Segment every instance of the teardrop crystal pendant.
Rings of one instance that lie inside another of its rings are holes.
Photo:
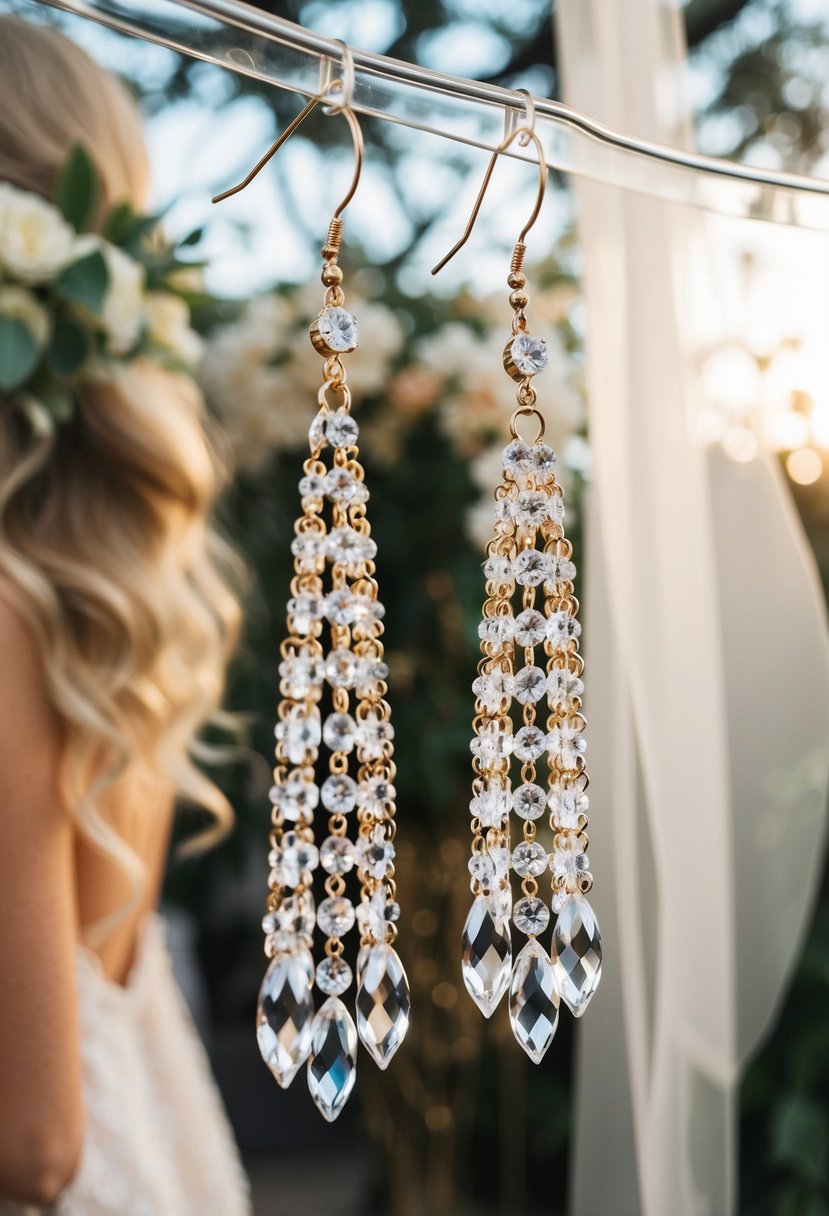
[[[548,954],[536,939],[531,938],[520,952],[514,964],[510,987],[510,1020],[515,1038],[534,1063],[539,1064],[552,1042],[558,1024],[559,997],[552,964]]]
[[[257,1012],[257,1040],[263,1059],[283,1089],[289,1086],[299,1068],[307,1057],[311,1046],[311,1031],[314,1014],[312,987],[314,979],[313,961],[309,950],[300,950],[295,953],[275,957],[267,970],[260,991]]]
[[[402,964],[395,950],[385,942],[361,949],[357,967],[359,982],[356,1000],[357,1028],[360,1039],[379,1067],[384,1070],[402,1042],[408,1029],[411,1000],[408,980]]]
[[[310,1057],[308,1063],[308,1085],[312,1098],[325,1119],[330,1123],[336,1119],[349,1097],[356,1078],[355,1060],[358,1044],[356,1028],[348,1011],[339,997],[329,997],[314,1018],[311,1039]]]
[[[485,1017],[490,1018],[508,987],[512,962],[510,928],[508,919],[499,917],[490,910],[489,901],[482,894],[474,900],[465,924],[462,939],[462,974],[467,990]]]
[[[600,930],[591,906],[583,896],[574,893],[566,899],[557,919],[552,940],[552,961],[558,988],[562,999],[575,1017],[581,1017],[600,983],[602,955]]]

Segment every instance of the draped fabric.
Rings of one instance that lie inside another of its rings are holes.
[[[576,1114],[570,1211],[578,1216],[730,1216],[736,1209],[738,1087],[744,1065],[773,1022],[802,943],[822,868],[829,755],[829,634],[815,566],[777,465],[766,456],[738,464],[703,442],[697,422],[707,405],[695,344],[711,328],[722,271],[703,215],[580,179],[574,183],[583,252],[587,318],[587,383],[594,480],[589,510],[586,629],[593,902],[603,930],[605,958],[603,983],[579,1029]],[[655,0],[558,0],[557,19],[565,101],[609,124],[658,142],[691,146],[680,10]]]

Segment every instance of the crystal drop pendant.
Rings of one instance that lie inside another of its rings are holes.
[[[356,1000],[357,1028],[360,1039],[382,1071],[386,1068],[403,1040],[408,1029],[411,1000],[408,980],[401,961],[395,950],[389,944],[381,943],[361,949],[357,967],[359,982]]]
[[[273,959],[265,975],[260,991],[257,1012],[257,1041],[263,1058],[282,1088],[288,1087],[310,1051],[314,1008],[312,991],[314,967],[310,951],[302,950],[295,953],[279,955]]]
[[[308,1069],[308,1083],[311,1096],[325,1119],[330,1123],[336,1119],[349,1097],[356,1078],[355,1059],[358,1045],[357,1032],[348,1010],[338,997],[332,996],[325,1001],[313,1021]]]
[[[558,1023],[559,997],[553,968],[550,958],[537,940],[530,940],[518,955],[513,968],[510,989],[509,1007],[511,1025],[516,1039],[536,1065],[540,1062],[553,1040]]]
[[[575,894],[567,898],[559,914],[553,933],[551,954],[557,984],[561,997],[575,1017],[579,1017],[583,1014],[599,983],[601,975],[601,936],[595,914],[583,895]]]
[[[465,987],[486,1018],[490,1017],[508,986],[512,960],[510,929],[507,918],[494,917],[484,896],[478,896],[473,902],[463,930],[462,945],[462,970]]]

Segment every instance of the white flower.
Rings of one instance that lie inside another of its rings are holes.
[[[146,318],[149,336],[158,345],[168,351],[186,365],[193,366],[198,362],[202,352],[202,343],[199,336],[190,326],[190,312],[188,306],[180,297],[168,292],[149,292],[145,300]]]
[[[140,336],[145,323],[145,272],[143,266],[130,257],[122,250],[95,235],[87,234],[75,240],[72,261],[79,260],[94,251],[99,251],[105,259],[109,277],[109,282],[101,316],[107,339],[106,343],[107,353],[114,355],[124,355],[134,347]]]
[[[40,304],[34,294],[26,288],[13,285],[0,286],[0,316],[7,317],[20,322],[30,331],[38,347],[42,349],[46,345],[51,328],[49,314]]]
[[[55,277],[71,258],[75,233],[56,207],[35,194],[17,188],[8,183],[0,183],[0,267],[11,276],[25,283],[40,283]]]

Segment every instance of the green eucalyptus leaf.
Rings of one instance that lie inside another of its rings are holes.
[[[96,250],[65,268],[55,282],[54,291],[61,299],[81,307],[95,314],[100,315],[109,285],[109,274],[106,262],[102,253]]]
[[[27,326],[19,319],[0,315],[0,391],[9,392],[19,387],[29,378],[36,367],[40,358],[40,351],[35,337]]]
[[[61,377],[70,377],[77,373],[89,357],[91,350],[91,340],[88,332],[81,322],[71,317],[62,317],[56,320],[48,353],[49,364],[55,374]]]
[[[100,184],[96,168],[82,144],[76,143],[72,148],[56,183],[54,191],[54,201],[68,222],[79,232],[85,232],[90,225],[100,196]]]
[[[125,201],[116,205],[109,214],[104,225],[103,232],[104,237],[115,245],[122,246],[129,235],[135,222],[136,216],[131,204]]]

